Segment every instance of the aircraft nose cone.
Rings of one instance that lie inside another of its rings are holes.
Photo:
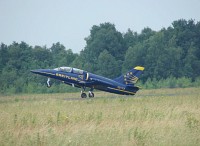
[[[56,74],[52,71],[54,70],[48,69],[38,69],[34,70],[31,70],[29,71],[35,74],[43,75],[44,76],[49,76],[54,75]]]
[[[30,72],[34,73],[38,73],[40,71],[38,70],[30,70]]]
[[[42,69],[37,69],[33,70],[31,70],[29,71],[35,74],[39,74],[41,75],[45,74],[46,70]]]

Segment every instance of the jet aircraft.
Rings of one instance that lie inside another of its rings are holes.
[[[93,89],[96,89],[112,93],[124,95],[135,95],[135,94],[139,89],[139,87],[135,86],[136,82],[137,82],[139,77],[142,73],[144,69],[144,67],[138,66],[129,71],[124,75],[122,75],[114,79],[111,79],[98,75],[79,69],[70,67],[61,67],[53,69],[41,69],[31,70],[32,74],[33,73],[48,77],[47,78],[47,87],[51,87],[50,77],[61,81],[66,84],[70,85],[74,87],[82,88],[81,93],[81,97],[86,99],[87,95],[85,92],[85,88],[90,88],[88,96],[90,97],[94,97]]]

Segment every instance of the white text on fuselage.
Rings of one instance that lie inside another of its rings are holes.
[[[78,78],[69,76],[62,74],[56,73],[56,76],[68,79],[76,81],[78,81]]]

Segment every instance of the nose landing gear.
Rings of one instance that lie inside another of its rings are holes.
[[[51,85],[50,78],[48,78],[47,81],[47,87],[50,88],[52,84]]]

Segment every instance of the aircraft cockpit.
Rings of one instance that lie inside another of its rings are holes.
[[[53,69],[57,71],[68,72],[72,72],[72,68],[70,67],[61,67]]]
[[[76,74],[83,74],[83,70],[77,69],[78,68],[73,68],[72,72]]]
[[[53,69],[57,71],[68,72],[78,74],[83,74],[83,70],[81,70],[76,68],[68,67],[61,67]]]

